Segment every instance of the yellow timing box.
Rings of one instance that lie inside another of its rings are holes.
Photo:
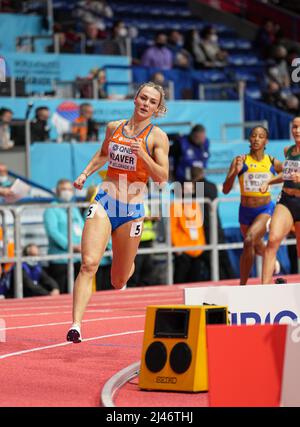
[[[228,315],[228,310],[227,306],[205,305],[201,306],[171,305],[164,305],[160,306],[147,306],[141,364],[139,380],[139,388],[153,390],[166,390],[196,392],[208,390],[207,351],[206,338],[206,324],[229,324]]]

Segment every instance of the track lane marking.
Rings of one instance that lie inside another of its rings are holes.
[[[0,331],[4,331],[20,329],[33,328],[49,326],[56,326],[61,325],[70,324],[70,320],[65,322],[49,323],[43,324],[39,324],[20,326],[10,327],[4,328],[0,328]],[[94,321],[111,320],[129,319],[140,318],[145,317],[145,314],[141,315],[124,316],[104,317],[92,319],[89,319],[83,320],[83,323],[92,322]]]
[[[41,351],[54,348],[65,346],[70,344],[74,345],[74,343],[65,341],[67,342],[65,342],[48,346],[32,348],[33,349],[24,350],[12,353],[5,354],[0,356],[0,360],[15,356],[17,356],[33,352]],[[109,338],[120,336],[123,336],[133,334],[143,333],[145,331],[143,330],[137,330],[133,331],[129,331],[120,333],[105,335],[83,339],[82,343],[95,340]]]

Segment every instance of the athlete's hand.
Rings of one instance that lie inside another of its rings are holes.
[[[269,185],[268,183],[263,183],[260,188],[260,192],[262,193],[266,193],[268,191]]]
[[[291,180],[296,183],[300,183],[300,173],[294,173],[296,172],[292,173],[291,174]]]
[[[87,178],[87,176],[83,173],[79,175],[73,183],[73,186],[76,188],[80,190],[82,189]]]
[[[142,157],[145,152],[144,151],[142,147],[142,146],[141,142],[137,140],[133,140],[130,145],[130,147],[133,153],[137,155],[138,157]]]
[[[240,173],[243,167],[244,157],[242,156],[238,156],[236,157],[235,168],[235,173],[238,174]]]

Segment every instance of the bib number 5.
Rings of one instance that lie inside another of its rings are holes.
[[[131,226],[130,233],[130,237],[137,237],[141,235],[142,231],[143,221],[138,221],[140,222],[133,222]]]

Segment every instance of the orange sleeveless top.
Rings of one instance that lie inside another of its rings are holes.
[[[106,176],[114,179],[118,179],[119,175],[127,175],[127,180],[130,182],[140,182],[147,183],[149,176],[142,160],[135,154],[131,150],[130,145],[133,140],[139,141],[145,151],[151,156],[148,146],[147,141],[148,138],[153,126],[152,124],[147,125],[139,134],[133,137],[127,136],[124,131],[124,128],[128,121],[123,121],[114,132],[110,139],[108,147],[108,158],[109,164]]]

